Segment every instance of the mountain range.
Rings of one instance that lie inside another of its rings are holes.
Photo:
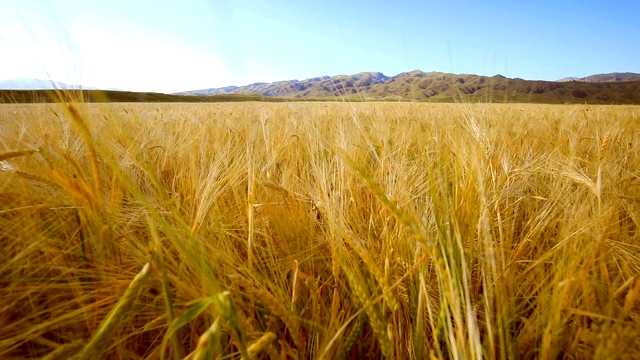
[[[271,83],[256,83],[244,86],[231,86],[182,92],[177,95],[196,95],[237,94],[289,98],[329,98],[379,100],[403,100],[454,101],[458,100],[504,102],[573,103],[603,103],[640,104],[640,74],[632,73],[617,73],[593,75],[582,78],[565,78],[555,81],[526,80],[518,78],[509,78],[499,75],[489,77],[469,74],[456,74],[415,70],[389,77],[379,72],[363,72],[352,75],[324,76],[301,80],[278,81]]]
[[[518,78],[507,78],[501,75],[487,77],[470,74],[456,74],[415,70],[391,76],[378,72],[363,72],[352,75],[322,76],[303,80],[291,80],[188,91],[174,94],[140,93],[96,90],[83,86],[88,101],[179,101],[183,102],[259,100],[279,101],[308,100],[331,100],[335,99],[356,101],[369,100],[404,101],[409,100],[443,102],[463,101],[476,102],[570,103],[613,104],[640,104],[640,73],[620,73],[598,74],[580,78],[569,77],[553,81],[525,80]],[[43,101],[53,97],[45,92],[55,88],[77,90],[81,87],[48,80],[24,79],[0,81],[0,102],[18,102]],[[35,88],[43,91],[34,94]]]
[[[63,89],[97,89],[90,87],[86,87],[79,85],[71,85],[56,81],[50,80],[21,78],[17,79],[5,80],[0,80],[0,89],[7,90],[40,90]]]

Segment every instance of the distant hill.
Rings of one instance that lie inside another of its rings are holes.
[[[640,104],[640,81],[632,81],[636,74],[640,78],[640,74],[622,73],[595,75],[586,80],[572,81],[531,81],[517,78],[513,79],[498,75],[490,77],[467,74],[456,74],[415,70],[390,77],[378,72],[364,72],[352,75],[325,76],[302,80],[294,80],[198,90],[179,93],[187,95],[236,94],[271,96],[286,98],[299,98],[318,99],[327,98],[381,100],[464,101],[497,102],[557,103],[630,104]],[[627,82],[615,79],[633,79]]]
[[[640,74],[636,73],[624,72],[626,73],[617,73],[597,74],[584,77],[581,78],[577,77],[566,77],[559,80],[559,82],[573,81],[590,82],[597,82],[595,83],[604,82],[617,82],[636,81],[640,81]]]
[[[348,89],[354,89],[367,90],[373,85],[385,83],[390,78],[379,72],[362,72],[354,75],[323,76],[304,80],[293,80],[279,81],[271,83],[256,83],[244,86],[232,86],[220,88],[215,88],[182,92],[178,94],[187,95],[209,95],[225,93],[249,94],[269,96],[296,97],[321,97],[332,96],[328,93]]]
[[[71,85],[60,82],[49,80],[20,78],[18,79],[4,80],[0,80],[0,89],[7,90],[35,90],[58,89],[96,89],[94,88],[83,87],[79,85]]]

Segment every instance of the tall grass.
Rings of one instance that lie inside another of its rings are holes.
[[[321,103],[265,104],[74,104],[2,105],[0,115],[0,358],[192,358],[446,358],[450,359],[513,358],[640,358],[640,258],[640,150],[639,107],[460,104]]]

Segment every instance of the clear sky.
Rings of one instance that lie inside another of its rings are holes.
[[[529,79],[554,80],[567,76],[585,76],[597,73],[620,72],[640,72],[640,0],[541,0],[537,1],[465,0],[410,1],[406,0],[187,0],[183,1],[109,0],[0,0],[0,79],[41,78],[94,87],[141,91],[173,92],[206,88],[372,71],[379,71],[389,75],[415,70],[492,75],[498,74]]]

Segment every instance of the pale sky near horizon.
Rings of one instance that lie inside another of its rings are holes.
[[[415,70],[507,76],[527,79],[556,80],[566,76],[578,76],[614,72],[640,72],[640,1],[592,0],[572,1],[525,1],[487,0],[483,1],[337,0],[311,1],[277,0],[199,0],[179,1],[113,0],[109,1],[73,0],[0,0],[0,80],[23,78],[47,79],[93,87],[141,91],[173,92],[272,81],[308,78],[325,75],[352,74],[363,71],[379,71],[389,75]]]

